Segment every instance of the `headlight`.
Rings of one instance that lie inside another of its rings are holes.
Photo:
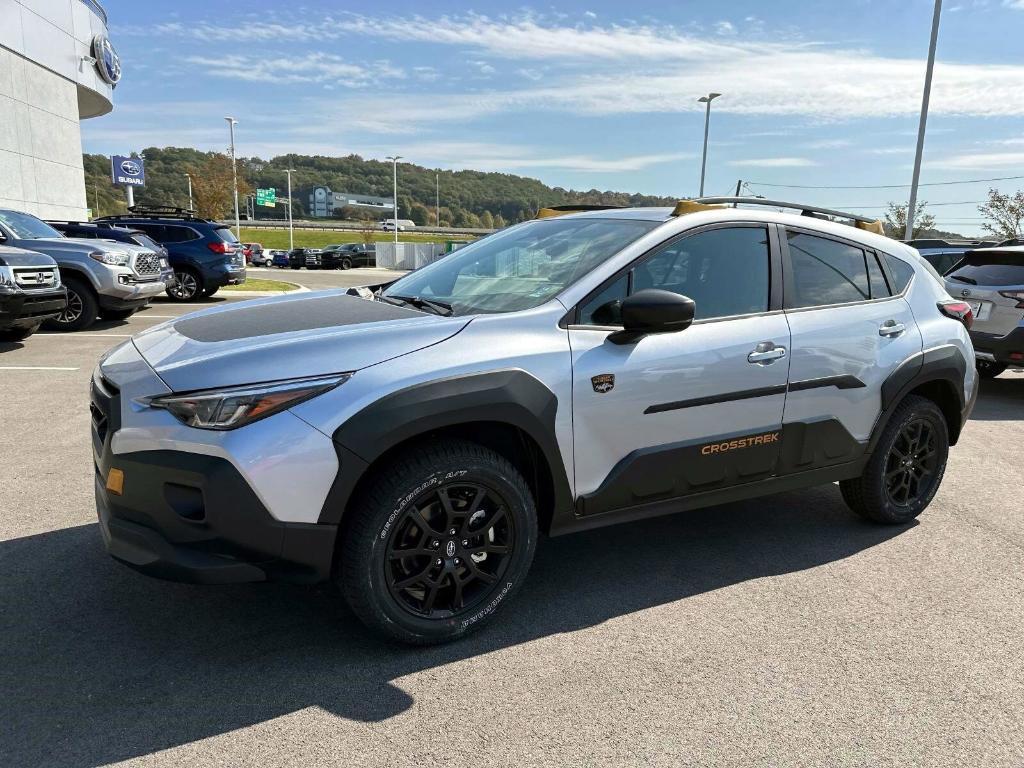
[[[241,387],[234,387],[149,398],[145,402],[152,407],[166,409],[187,426],[203,429],[218,430],[228,430],[240,427],[266,417],[337,387],[351,378],[349,373],[314,378],[298,379]]]
[[[128,266],[129,258],[129,254],[124,252],[112,252],[94,251],[89,253],[89,257],[104,264],[116,266]]]

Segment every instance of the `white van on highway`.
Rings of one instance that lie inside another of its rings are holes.
[[[404,231],[407,229],[413,229],[416,225],[412,220],[406,219],[385,219],[380,222],[381,228],[385,231]]]

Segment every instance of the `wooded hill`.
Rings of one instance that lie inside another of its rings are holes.
[[[578,203],[620,205],[674,205],[676,198],[597,190],[579,191],[548,186],[535,179],[510,174],[467,171],[440,171],[441,226],[494,228],[533,217],[540,207]],[[392,167],[390,162],[364,159],[358,156],[336,157],[288,155],[265,160],[254,158],[239,158],[240,188],[276,188],[279,199],[286,196],[287,184],[285,169],[293,168],[294,217],[305,217],[311,188],[322,185],[337,191],[386,197],[392,196]],[[188,206],[188,172],[196,176],[215,154],[184,148],[147,148],[142,153],[146,161],[146,187],[135,191],[136,203]],[[434,224],[435,170],[407,163],[398,163],[399,216],[412,219],[419,225]],[[87,153],[84,157],[88,202],[97,216],[125,211],[124,190],[111,186],[109,157]],[[343,218],[381,219],[379,210],[345,209]],[[257,218],[285,218],[284,205],[273,208],[257,208]]]

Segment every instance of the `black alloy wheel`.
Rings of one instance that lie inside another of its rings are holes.
[[[938,450],[936,433],[930,422],[924,419],[916,419],[904,425],[891,447],[886,460],[885,480],[888,497],[894,504],[905,507],[924,497],[931,488],[938,465]]]
[[[175,283],[166,289],[166,294],[175,301],[186,302],[195,300],[202,293],[202,287],[199,279],[196,274],[188,270],[175,270]]]
[[[58,316],[44,322],[44,326],[49,329],[60,331],[80,331],[90,327],[95,323],[99,314],[99,306],[98,301],[91,287],[86,284],[85,280],[77,277],[67,276],[63,281],[67,292],[67,304]]]
[[[446,618],[474,608],[484,600],[504,574],[515,542],[515,526],[506,502],[496,490],[476,483],[448,483],[426,493],[409,504],[393,529],[387,545],[386,579],[390,593],[402,607],[420,617],[431,619]]]
[[[348,258],[344,258],[341,262],[341,270],[348,270],[352,268],[352,261]]]

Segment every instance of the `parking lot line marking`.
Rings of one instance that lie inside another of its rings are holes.
[[[40,333],[34,335],[33,338],[48,337],[79,338],[84,337],[89,338],[93,337],[100,338],[130,338],[133,334],[115,334],[93,333],[77,333],[73,334],[59,333]]]
[[[175,315],[171,316],[163,315],[153,315],[146,313],[140,314],[133,316],[139,319],[173,319],[181,317],[181,315]]]
[[[80,368],[74,367],[59,367],[37,366],[0,366],[0,370],[13,370],[36,371],[76,371]]]

